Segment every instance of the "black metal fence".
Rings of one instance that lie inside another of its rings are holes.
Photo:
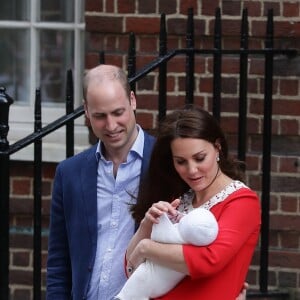
[[[158,119],[165,116],[167,108],[167,69],[168,63],[174,56],[186,56],[186,80],[185,84],[186,96],[186,103],[194,103],[194,68],[196,55],[210,55],[213,59],[213,96],[212,111],[215,118],[220,119],[221,90],[221,76],[222,58],[227,55],[234,55],[240,58],[240,72],[238,126],[238,151],[237,155],[240,160],[245,160],[246,150],[247,122],[247,93],[248,55],[264,56],[265,66],[264,82],[263,143],[262,189],[261,199],[262,203],[262,223],[260,253],[260,272],[259,291],[248,295],[248,297],[284,297],[285,293],[276,293],[268,291],[269,202],[270,198],[270,174],[271,140],[272,102],[273,63],[274,55],[283,55],[292,56],[297,54],[297,50],[289,49],[273,49],[273,10],[268,10],[265,41],[265,47],[261,49],[248,49],[248,20],[247,9],[243,10],[241,25],[240,49],[222,49],[222,34],[220,9],[217,8],[215,17],[214,44],[213,49],[198,49],[194,47],[194,29],[193,10],[189,9],[188,13],[186,37],[186,48],[171,50],[167,50],[167,38],[165,14],[161,15],[160,43],[159,54],[157,58],[141,70],[136,71],[135,35],[131,33],[129,39],[128,64],[128,74],[131,87],[134,92],[136,83],[150,72],[157,69],[159,73]],[[41,239],[42,161],[42,138],[61,127],[66,125],[66,158],[74,155],[74,120],[82,115],[84,111],[82,105],[74,110],[73,81],[71,71],[67,71],[66,104],[66,115],[42,128],[41,111],[41,91],[36,90],[34,122],[34,132],[28,136],[9,146],[7,138],[9,127],[8,123],[9,107],[14,101],[5,93],[5,88],[0,88],[0,203],[0,300],[9,300],[9,210],[10,190],[9,186],[10,174],[10,155],[34,143],[34,248],[33,293],[35,300],[41,299]],[[99,57],[99,63],[104,63],[104,53],[100,52]]]

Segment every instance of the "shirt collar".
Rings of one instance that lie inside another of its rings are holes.
[[[144,132],[142,128],[137,123],[138,135],[136,139],[129,152],[130,153],[135,153],[141,158],[143,157],[144,141]],[[100,159],[106,160],[103,154],[103,143],[99,140],[96,150],[96,153],[95,153],[97,161],[99,162]]]

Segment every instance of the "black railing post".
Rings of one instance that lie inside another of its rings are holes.
[[[215,16],[214,39],[214,49],[215,51],[213,57],[214,61],[213,62],[213,93],[212,110],[214,117],[218,120],[220,120],[221,90],[221,67],[222,61],[221,63],[222,55],[222,34],[221,19],[221,15],[220,8],[217,8],[216,11]]]
[[[99,64],[105,64],[105,55],[104,51],[99,51]]]
[[[167,99],[167,66],[166,62],[164,62],[160,64],[159,69],[159,87],[158,108],[158,120],[160,121],[166,115]],[[165,15],[163,12],[161,15],[160,25],[159,44],[159,57],[164,56],[167,52],[167,37],[166,24]]]
[[[246,120],[247,110],[247,86],[248,58],[248,54],[246,51],[242,51],[240,55],[240,73],[239,96],[239,105],[238,128],[238,160],[245,161],[246,146],[247,132],[247,124]],[[244,8],[242,18],[241,33],[241,37],[240,46],[241,50],[248,50],[248,18],[247,9]]]
[[[4,92],[6,88],[0,87],[0,299],[5,300],[9,299],[9,192],[10,194],[9,185],[9,179],[10,175],[9,164],[9,156],[8,151],[9,147],[9,143],[7,139],[9,128],[8,122],[9,118],[9,107],[13,102],[12,98]]]
[[[42,189],[42,139],[38,139],[34,141],[34,264],[33,274],[34,286],[34,295],[33,299],[37,300],[41,299],[41,217]],[[36,91],[35,104],[34,121],[34,133],[40,133],[42,128],[41,111],[41,94],[39,88]]]
[[[70,114],[74,112],[74,92],[72,70],[68,70],[67,73],[66,95],[66,114]],[[74,120],[71,120],[67,123],[66,128],[66,157],[70,157],[74,155]]]
[[[127,65],[128,73],[128,78],[130,78],[134,76],[136,72],[136,44],[135,37],[134,33],[131,32],[129,36],[129,40],[128,59],[128,67]],[[133,81],[130,82],[130,87],[133,92],[137,91],[136,90],[136,83]]]
[[[265,61],[265,71],[264,94],[264,109],[263,132],[263,146],[262,169],[262,193],[261,197],[262,213],[261,239],[260,260],[260,276],[259,280],[260,284],[260,291],[265,294],[268,290],[268,262],[269,230],[270,187],[271,144],[272,128],[272,113],[273,73],[273,52],[266,52]],[[268,14],[265,45],[265,49],[273,49],[273,11],[269,9]]]
[[[186,104],[192,104],[194,101],[194,58],[195,54],[194,51],[190,51],[186,56],[186,101],[185,99]],[[189,8],[188,11],[187,27],[186,36],[186,46],[189,50],[194,48],[194,25],[193,12],[193,8]]]

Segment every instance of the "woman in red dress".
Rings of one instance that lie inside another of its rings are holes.
[[[157,140],[152,153],[146,185],[140,188],[137,204],[132,207],[133,216],[140,225],[128,247],[126,255],[126,265],[127,271],[133,272],[136,267],[145,260],[149,260],[185,274],[184,279],[171,291],[156,299],[171,300],[193,299],[214,300],[235,300],[243,289],[249,266],[258,240],[260,229],[260,207],[259,200],[255,192],[245,185],[242,181],[243,174],[240,162],[229,158],[227,142],[217,121],[207,112],[201,109],[191,107],[168,114],[163,122],[159,125]],[[158,218],[164,211],[175,216],[179,211],[187,213],[198,207],[203,207],[211,211],[218,221],[219,231],[217,238],[213,243],[207,246],[200,246],[158,243],[150,239],[152,224],[158,222]]]

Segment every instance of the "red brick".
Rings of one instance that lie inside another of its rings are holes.
[[[221,1],[219,0],[202,0],[202,9],[201,14],[204,15],[213,16],[215,15],[215,11],[217,7],[220,7]]]
[[[299,100],[274,100],[273,109],[273,114],[276,115],[284,115],[295,116],[299,116]]]
[[[186,58],[183,56],[176,56],[178,57],[174,57],[171,61],[168,62],[168,72],[175,73],[180,73],[185,72],[186,68]]]
[[[151,52],[158,51],[158,45],[159,43],[157,37],[153,36],[141,36],[138,40],[138,46],[139,46],[137,50],[141,52]]]
[[[126,25],[125,26],[125,31],[128,32],[135,32],[135,34],[146,34],[144,33],[153,34],[157,34],[159,33],[160,25],[160,18],[154,17],[150,17],[144,18],[146,17],[127,17],[125,20]]]
[[[176,84],[175,77],[173,76],[168,76],[167,79],[167,92],[174,92],[175,90],[175,82]]]
[[[272,252],[269,256],[269,261],[270,265],[271,265],[281,268],[279,267],[287,268],[291,268],[295,269],[300,268],[300,253],[289,251],[279,251],[275,252]]]
[[[143,0],[139,0],[138,3],[138,9],[139,13],[143,14],[146,13],[155,13],[156,11],[156,1]]]
[[[248,93],[252,93],[254,94],[258,93],[258,80],[255,78],[248,78],[247,84],[248,92]]]
[[[246,169],[247,171],[258,170],[260,165],[260,158],[257,156],[249,154],[246,154],[246,161],[245,159],[246,165]]]
[[[243,8],[247,8],[248,12],[248,16],[255,17],[261,16],[262,14],[261,10],[262,2],[263,1],[256,1],[250,0],[252,1],[244,1],[243,4]]]
[[[99,11],[99,12],[103,10],[103,5],[102,1],[88,0],[86,0],[85,3],[85,11]]]
[[[115,51],[117,49],[118,41],[118,36],[116,35],[108,35],[107,37],[106,35],[105,43],[105,47],[106,48],[102,49],[110,52],[111,51]]]
[[[12,264],[13,266],[22,267],[30,266],[30,253],[27,251],[19,251],[17,252],[13,252],[12,255]]]
[[[149,75],[139,80],[139,82],[137,84],[138,90],[143,90],[143,91],[147,90],[149,91],[153,91],[155,87],[154,85],[155,81],[155,78],[153,76]]]
[[[15,284],[24,285],[32,285],[32,280],[33,274],[32,270],[18,270],[10,269],[10,278],[11,278],[15,279],[13,280]]]
[[[287,38],[288,37],[295,38],[300,36],[300,21],[278,21],[274,23],[274,36],[277,37],[283,37]]]
[[[107,64],[112,64],[118,66],[122,68],[124,68],[123,63],[123,59],[122,55],[119,55],[115,53],[111,54],[106,55],[105,62]]]
[[[115,2],[113,1],[106,1],[106,12],[110,13],[114,13],[115,11]]]
[[[128,53],[129,41],[129,34],[127,35],[123,35],[118,37],[118,47],[117,47],[119,51],[124,53]]]
[[[153,95],[145,94],[138,93],[138,108],[140,109],[157,110],[158,106],[158,97],[157,95]]]
[[[199,89],[201,93],[212,93],[213,89],[213,78],[201,78],[200,80],[200,84]]]
[[[297,210],[299,202],[297,199],[297,197],[287,196],[281,196],[281,208],[283,212],[291,212],[289,213],[297,212]]]
[[[284,2],[283,5],[283,16],[286,17],[299,17],[299,10],[300,6],[298,2],[291,3],[287,2]]]
[[[296,157],[282,157],[280,160],[280,165],[279,172],[294,173],[298,173],[298,166],[297,168],[298,158]]]
[[[135,13],[135,1],[129,0],[124,0],[120,1],[117,1],[117,13],[121,13],[119,14],[125,13],[123,14]],[[111,2],[113,2],[112,0]]]
[[[239,58],[229,57],[228,58],[224,57],[222,64],[222,73],[231,74],[239,74],[240,62]]]
[[[176,13],[177,9],[177,5],[176,1],[163,0],[159,0],[161,1],[158,1],[158,9],[159,13],[172,14]]]
[[[225,36],[238,36],[240,35],[241,21],[239,20],[231,20],[225,19],[223,20],[222,21],[222,35]],[[210,22],[209,32],[212,33],[210,34],[214,33],[214,26],[215,28],[214,22],[215,24],[214,20]]]
[[[25,214],[31,214],[33,210],[33,199],[27,199],[27,197],[25,197],[22,199],[15,198],[11,197],[10,202],[10,212],[16,214],[20,214],[18,213]]]
[[[300,219],[298,215],[281,215],[277,214],[275,215],[271,215],[270,220],[270,226],[272,229],[281,230],[295,230],[300,228]]]
[[[235,1],[227,0],[223,0],[222,7],[222,15],[236,16],[240,16],[241,14],[241,1]]]
[[[185,95],[172,95],[168,96],[168,109],[171,110],[181,108],[185,105],[186,98]]]
[[[137,123],[141,125],[143,129],[149,129],[153,128],[154,122],[154,118],[152,113],[147,113],[137,112]]]
[[[99,63],[99,53],[93,53],[91,52],[87,54],[85,58],[85,65],[86,69],[90,69],[98,65]]]
[[[33,186],[32,185],[32,180],[29,178],[14,178],[14,179],[12,182],[12,194],[15,195],[28,195],[32,194],[32,190]]]
[[[231,117],[222,117],[221,121],[221,125],[223,129],[226,133],[235,133],[237,129],[237,125],[238,121],[236,117],[235,117],[229,116]]]
[[[252,21],[251,22],[251,36],[259,37],[264,38],[266,34],[266,20],[254,20]]]
[[[280,82],[280,94],[283,95],[294,96],[298,95],[299,91],[299,82],[298,80],[286,79],[281,79]]]
[[[298,120],[294,119],[281,119],[280,122],[280,133],[283,135],[298,135],[299,131],[299,128],[300,124]]]
[[[237,112],[238,110],[238,101],[237,97],[225,96],[226,95],[222,96],[222,112]]]
[[[236,49],[240,49],[240,38],[236,36],[227,36],[223,38],[223,49],[229,49],[231,50]],[[226,58],[226,56],[223,57]]]
[[[249,69],[249,74],[260,75],[264,75],[265,66],[265,62],[264,59],[258,58],[253,58],[250,60]]]
[[[33,297],[31,291],[31,287],[26,289],[27,288],[24,288],[16,287],[13,292],[13,298],[11,299],[18,300],[29,300],[33,299]]]
[[[123,24],[122,26],[123,18],[121,17],[116,17],[96,16],[86,16],[86,30],[90,32],[95,32],[112,33],[119,33],[123,32]]]
[[[280,4],[277,2],[264,2],[263,7],[264,12],[264,16],[267,16],[269,10],[272,9],[273,11],[273,16],[280,16]]]
[[[221,85],[222,93],[227,94],[237,94],[238,90],[238,83],[237,78],[231,77],[223,77],[221,80]]]
[[[179,7],[179,13],[187,15],[189,7],[193,9],[193,14],[196,15],[197,15],[199,7],[198,8],[199,2],[196,0],[180,0]]]
[[[247,122],[247,130],[249,134],[256,134],[261,132],[261,121],[256,117],[248,117]]]

